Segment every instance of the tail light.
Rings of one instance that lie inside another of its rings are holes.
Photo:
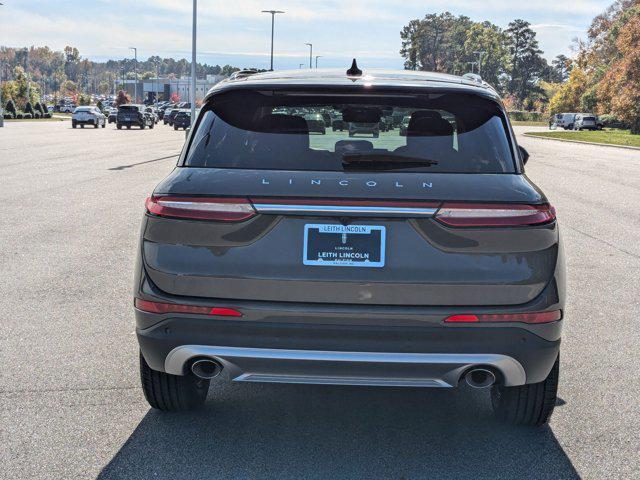
[[[499,323],[508,322],[534,324],[550,323],[562,319],[562,310],[554,310],[554,311],[523,313],[499,314],[459,314],[450,316],[445,319],[445,323]]]
[[[155,215],[166,217],[186,219],[213,220],[218,221],[237,222],[246,220],[256,215],[256,211],[247,199],[237,198],[193,197],[163,196],[152,196],[147,199],[146,204],[147,211]]]
[[[198,306],[179,304],[173,304],[148,301],[136,298],[134,304],[137,309],[150,313],[164,314],[167,313],[178,313],[197,314],[217,316],[241,317],[242,313],[234,309],[221,307]]]
[[[435,218],[445,225],[455,227],[498,227],[521,226],[530,226],[544,224],[555,220],[556,216],[555,209],[548,204],[538,205],[514,204],[480,204],[444,203],[436,214]]]

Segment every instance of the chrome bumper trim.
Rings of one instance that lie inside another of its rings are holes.
[[[191,345],[175,347],[165,358],[165,372],[176,375],[184,375],[189,361],[195,357],[205,357],[217,359],[225,367],[223,372],[231,381],[252,382],[321,384],[425,387],[456,387],[465,371],[474,366],[490,366],[501,373],[506,387],[526,384],[526,374],[521,364],[510,356],[496,354],[463,354],[358,352],[270,349]]]

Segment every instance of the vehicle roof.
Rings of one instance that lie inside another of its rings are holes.
[[[479,94],[499,100],[499,95],[489,84],[458,76],[441,73],[405,70],[363,69],[362,75],[356,76],[348,76],[345,69],[309,69],[305,70],[297,69],[258,73],[240,78],[223,80],[214,86],[208,93],[206,98],[233,89],[249,89],[299,87],[308,87],[312,88],[325,87],[346,88],[358,90],[364,87],[368,88],[420,90],[444,89]]]

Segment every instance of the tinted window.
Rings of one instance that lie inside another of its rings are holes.
[[[478,173],[514,173],[515,168],[504,116],[495,102],[470,94],[435,94],[416,96],[311,96],[250,93],[245,91],[222,94],[211,104],[205,106],[185,160],[185,166],[202,167],[253,169],[341,171],[346,170],[396,170],[421,172]]]

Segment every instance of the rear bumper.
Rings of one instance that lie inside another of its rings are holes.
[[[213,358],[223,364],[225,374],[230,381],[398,386],[455,387],[466,371],[473,367],[490,367],[505,385],[519,385],[542,381],[551,369],[559,352],[560,340],[547,340],[525,329],[512,326],[452,327],[443,325],[405,326],[278,322],[272,312],[262,312],[264,321],[224,320],[208,317],[173,315],[168,318],[159,315],[136,311],[138,340],[143,354],[151,368],[177,375],[185,374],[194,358]],[[544,327],[559,330],[561,321]],[[331,321],[339,320],[340,315],[334,315]]]
[[[165,372],[181,376],[193,358],[208,358],[217,360],[222,366],[227,378],[233,381],[247,382],[387,386],[432,387],[455,387],[463,374],[474,366],[490,367],[494,371],[499,372],[504,384],[508,386],[525,384],[526,378],[525,370],[519,362],[510,357],[497,354],[436,354],[373,352],[354,352],[303,350],[269,349],[191,345],[184,345],[171,350],[165,360]]]

